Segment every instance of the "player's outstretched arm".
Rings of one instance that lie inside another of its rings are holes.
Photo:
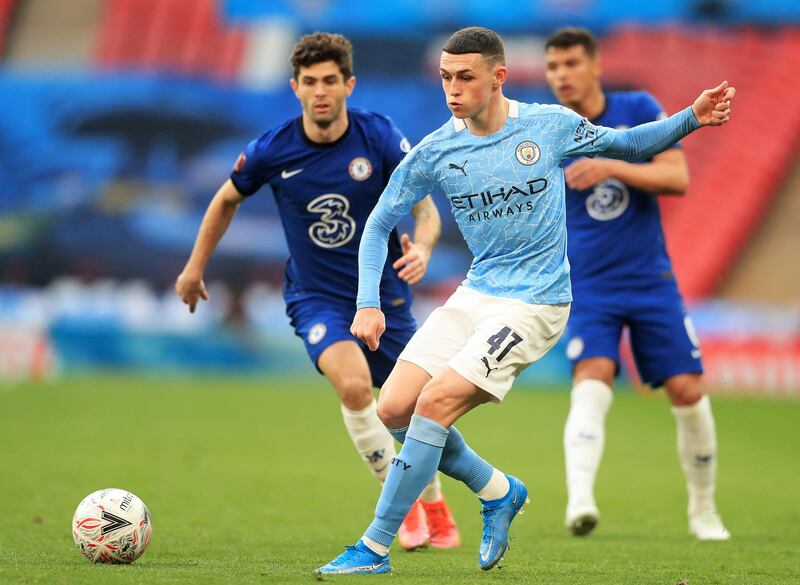
[[[730,103],[735,94],[735,89],[725,81],[713,89],[704,91],[691,106],[663,120],[648,123],[625,130],[601,129],[612,139],[604,141],[607,146],[593,152],[612,158],[617,158],[631,161],[646,160],[663,151],[687,135],[703,126],[721,126],[729,121],[731,110]],[[591,148],[578,148],[583,152],[590,152]]]
[[[437,208],[430,195],[428,195],[412,207],[412,214],[415,220],[414,240],[412,241],[406,233],[401,236],[401,243],[403,255],[393,263],[393,268],[398,271],[398,277],[412,285],[418,284],[424,276],[433,250],[440,236],[441,230],[441,221]]]
[[[231,181],[227,180],[219,189],[212,200],[202,220],[192,252],[186,265],[176,281],[175,288],[176,292],[183,302],[189,306],[189,310],[193,313],[200,299],[205,300],[209,298],[203,280],[205,267],[219,241],[227,230],[243,198]]]

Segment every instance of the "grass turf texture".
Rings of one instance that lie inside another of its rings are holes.
[[[52,384],[23,384],[0,391],[0,583],[312,583],[312,570],[337,555],[344,544],[354,542],[370,520],[379,488],[357,457],[340,420],[338,401],[322,380],[184,379],[110,376],[66,379]],[[447,478],[444,489],[459,523],[464,543],[457,551],[392,552],[394,577],[326,577],[331,583],[387,579],[405,583],[592,583],[737,584],[797,583],[800,578],[800,512],[798,508],[800,403],[722,399],[714,400],[721,451],[718,504],[734,539],[726,543],[698,543],[687,535],[685,492],[675,450],[674,423],[664,400],[619,392],[608,419],[606,453],[596,489],[602,516],[600,527],[589,539],[570,538],[562,526],[565,499],[561,436],[568,405],[567,392],[534,392],[516,388],[502,406],[483,406],[459,424],[469,442],[499,468],[520,476],[530,488],[532,502],[512,528],[512,548],[501,567],[483,575],[476,564],[480,525],[477,503],[467,489]],[[145,555],[130,567],[89,564],[73,545],[70,532],[71,514],[84,495],[107,486],[132,490],[148,504],[154,520],[153,541]]]

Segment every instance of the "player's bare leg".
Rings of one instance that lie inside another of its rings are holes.
[[[388,472],[388,465],[395,453],[395,445],[393,439],[377,416],[377,406],[372,393],[372,379],[367,361],[359,345],[353,341],[338,341],[324,350],[318,360],[318,367],[329,380],[339,396],[345,426],[356,448],[374,476],[382,482]]]
[[[425,385],[431,380],[431,375],[419,366],[403,359],[399,359],[380,391],[378,402],[378,415],[388,429],[398,429],[409,425],[411,417],[414,413],[419,398]]]
[[[368,363],[359,345],[352,341],[340,341],[325,349],[318,360],[318,366],[330,381],[339,395],[344,423],[350,437],[372,474],[381,482],[385,480],[390,463],[396,454],[395,440],[378,417],[377,405],[372,393],[373,386]],[[421,503],[416,503],[402,524],[400,534],[400,545],[407,550],[415,550],[427,546],[431,540],[427,517]],[[438,492],[438,498],[442,499],[439,478],[435,477],[425,490]]]
[[[466,444],[458,431],[452,425],[459,417],[480,404],[490,401],[493,397],[449,368],[428,381],[420,394],[408,429],[404,447],[396,458],[397,464],[391,471],[376,511],[376,518],[361,540],[366,546],[381,557],[386,555],[393,536],[392,528],[396,525],[396,519],[420,492],[419,484],[437,467],[464,481],[483,501],[484,530],[479,556],[479,563],[482,569],[487,570],[495,566],[506,550],[508,543],[508,527],[527,499],[527,490],[522,482],[497,470],[478,457]],[[396,375],[392,381],[396,388],[405,386],[416,391],[415,383],[425,378],[410,364],[405,370],[407,375]],[[390,389],[387,400],[392,398]],[[394,412],[399,417],[402,413]]]
[[[460,546],[460,536],[457,526],[442,493],[441,484],[438,473],[422,492],[418,502],[413,506],[398,532],[398,540],[401,546],[407,550],[417,549],[424,536],[424,544],[430,544],[437,548],[454,548]],[[395,367],[381,390],[378,402],[378,416],[397,439],[402,442],[423,387],[430,381],[431,377],[427,372],[415,364],[399,359]]]
[[[588,535],[598,524],[600,515],[594,498],[594,484],[604,448],[604,433],[605,418],[612,400],[612,386],[616,371],[615,361],[604,357],[595,357],[580,361],[574,367],[570,410],[564,430],[564,445],[568,500],[564,526],[575,536]]]
[[[717,450],[715,424],[709,399],[703,392],[701,375],[696,374],[680,374],[665,381],[665,390],[672,404],[672,411],[676,420],[678,453],[685,477],[689,500],[688,504],[689,532],[700,540],[726,540],[730,538],[730,534],[724,526],[717,512],[714,498],[717,462]]]

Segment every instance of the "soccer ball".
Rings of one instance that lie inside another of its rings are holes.
[[[150,541],[152,526],[150,514],[144,503],[134,494],[122,489],[111,488],[97,491],[89,495],[80,502],[74,514],[72,522],[72,530],[74,542],[84,556],[95,563],[132,563],[144,553]]]

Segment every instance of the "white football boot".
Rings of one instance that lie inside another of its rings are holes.
[[[693,514],[689,514],[689,532],[699,540],[708,541],[723,541],[731,539],[731,535],[725,527],[718,513],[712,509],[705,509]]]
[[[582,500],[584,501],[573,503],[571,501],[567,508],[565,519],[565,526],[572,535],[577,536],[585,536],[591,533],[598,524],[600,516],[599,511],[594,501]]]

